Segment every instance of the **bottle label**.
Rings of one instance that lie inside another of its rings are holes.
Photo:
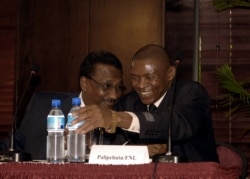
[[[67,117],[68,121],[67,123],[67,127],[70,129],[76,129],[81,126],[84,122],[84,121],[79,122],[73,125],[72,126],[72,121],[77,117],[74,117],[70,112]]]
[[[48,115],[47,120],[47,129],[64,129],[65,121],[65,120],[64,116],[56,116]]]

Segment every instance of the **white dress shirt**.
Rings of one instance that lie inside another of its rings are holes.
[[[124,130],[137,133],[140,133],[140,123],[138,117],[132,112],[124,111],[131,115],[132,119],[132,121],[130,127],[127,129],[122,129]],[[162,101],[165,96],[167,92],[165,92],[163,96],[153,104],[158,108],[158,107]],[[147,108],[149,106],[148,104]]]

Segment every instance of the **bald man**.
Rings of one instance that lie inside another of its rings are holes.
[[[78,133],[84,133],[96,127],[103,127],[108,130],[112,129],[111,132],[115,132],[114,128],[125,130],[124,135],[124,140],[134,145],[139,144],[153,144],[154,149],[160,153],[166,152],[165,144],[169,143],[168,142],[169,133],[168,135],[169,122],[172,109],[172,153],[184,158],[189,162],[194,162],[211,161],[218,162],[218,157],[216,151],[216,146],[213,132],[210,108],[210,99],[207,92],[203,86],[196,82],[177,79],[173,107],[171,107],[174,90],[172,82],[175,76],[176,71],[175,67],[171,65],[168,55],[165,49],[158,45],[151,44],[143,47],[137,51],[132,59],[130,75],[131,77],[131,83],[133,90],[121,99],[117,106],[117,111],[125,111],[121,112],[106,111],[100,107],[96,106],[88,106],[75,114],[79,116],[75,122],[88,119],[82,127],[78,129]],[[152,112],[147,108],[154,103],[155,108]],[[162,149],[164,151],[159,152]]]

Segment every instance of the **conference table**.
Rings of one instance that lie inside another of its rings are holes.
[[[155,163],[132,165],[103,165],[83,163],[73,163],[51,164],[44,162],[6,162],[0,163],[0,178],[8,179],[12,178],[25,179],[29,178],[36,179],[48,179],[52,178],[73,179],[87,178],[96,179],[128,179],[126,178],[133,179],[161,179],[165,178],[176,179],[182,178],[193,179],[197,178],[202,179],[234,179],[239,178],[239,174],[240,172],[238,168],[230,167],[224,167],[218,163],[212,162],[179,163]]]

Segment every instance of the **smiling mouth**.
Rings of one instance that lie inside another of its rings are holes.
[[[152,91],[143,91],[145,92],[140,92],[140,96],[143,97],[147,97],[151,95],[152,95]]]
[[[116,101],[114,100],[109,100],[105,102],[107,106],[112,107],[115,105]]]

